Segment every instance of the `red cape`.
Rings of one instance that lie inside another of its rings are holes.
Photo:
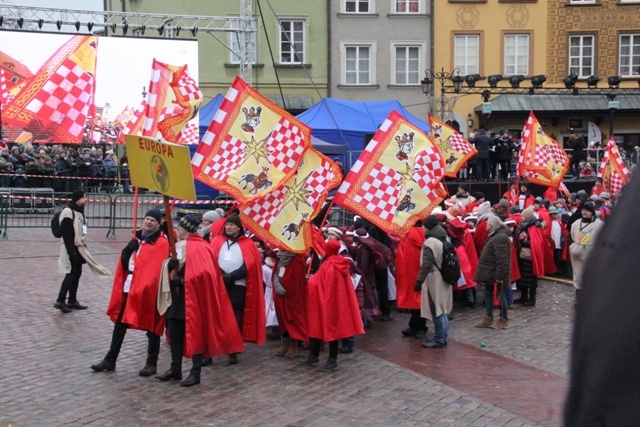
[[[474,235],[473,237],[476,250],[476,254],[480,254],[485,244],[486,240],[488,236],[487,225],[487,219],[485,218],[477,223],[475,229]]]
[[[227,217],[222,217],[217,220],[211,224],[210,231],[210,242],[215,237],[222,235],[226,221]]]
[[[551,202],[555,202],[557,200],[558,196],[558,191],[556,188],[552,187],[548,187],[545,191],[543,195],[543,198],[547,199]]]
[[[169,257],[169,241],[163,233],[153,244],[141,243],[137,257],[139,261],[135,265],[130,291],[124,309],[124,313],[121,321],[133,329],[150,331],[160,336],[163,335],[165,324],[165,316],[158,313],[156,305],[158,286],[163,261]],[[124,285],[128,272],[122,266],[121,259],[119,255],[109,303],[106,313],[115,324],[120,315],[124,299]]]
[[[448,233],[452,236],[460,240],[461,244],[455,248],[457,254],[459,259],[462,273],[464,276],[466,284],[462,286],[454,285],[454,291],[457,291],[475,287],[474,275],[478,265],[478,259],[473,237],[465,223],[457,218],[447,221],[448,228]]]
[[[553,247],[543,230],[535,226],[529,226],[528,231],[532,256],[533,270],[533,275],[540,277],[546,274],[551,274],[557,271],[553,257]]]
[[[247,270],[246,285],[245,307],[243,320],[242,337],[244,341],[262,344],[266,343],[266,319],[263,283],[261,261],[261,257],[254,242],[245,236],[241,236],[237,242],[241,249]],[[218,280],[222,282],[222,276],[221,271],[218,265],[218,258],[222,244],[226,242],[228,238],[223,234],[212,239],[211,244],[215,266],[215,273]]]
[[[287,332],[292,339],[306,341],[308,340],[308,335],[306,311],[307,288],[305,282],[306,266],[304,254],[298,254],[287,264],[284,275],[280,280],[282,285],[286,291],[284,296],[277,295],[274,290],[273,296],[280,334]],[[276,263],[273,274],[278,274],[280,266]]]
[[[424,232],[422,227],[412,227],[404,239],[400,243],[396,251],[396,291],[397,289],[396,299],[398,308],[411,309],[420,309],[421,305],[421,292],[414,292],[414,287],[420,268],[420,258],[422,245],[425,239]]]
[[[517,281],[520,280],[521,276],[519,268],[518,259],[515,246],[513,242],[512,241],[510,245],[511,249],[511,256],[510,260],[511,268],[511,281],[512,283]]]
[[[543,230],[544,234],[550,238],[551,236],[551,219],[546,208],[542,207],[541,207],[537,210],[538,218],[538,219],[544,221],[546,224],[546,226]]]
[[[196,354],[202,354],[206,357],[211,357],[244,351],[244,347],[235,316],[222,278],[215,275],[216,270],[213,261],[213,252],[209,244],[199,234],[192,234],[186,241],[186,259],[184,275],[185,307],[185,337],[184,356],[189,358]]]
[[[333,255],[325,259],[316,273],[311,278],[308,283],[308,317],[309,337],[317,338],[327,342],[365,333],[364,330],[357,299],[350,273],[350,261],[340,255]]]

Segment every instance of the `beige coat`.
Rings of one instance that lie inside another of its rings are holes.
[[[84,235],[82,226],[85,220],[83,214],[76,211],[72,212],[71,208],[64,208],[59,216],[60,224],[64,218],[73,218],[74,236],[74,243],[80,254],[86,261],[93,273],[100,276],[109,276],[110,272],[97,262],[92,256],[86,247],[85,240],[86,236]],[[60,238],[60,253],[58,263],[59,273],[67,274],[71,272],[71,265],[67,251],[64,244],[63,238]]]
[[[428,237],[423,244],[421,256],[421,269],[425,259],[432,264],[430,268],[423,284],[421,296],[421,317],[431,320],[433,320],[429,304],[430,298],[435,306],[436,316],[450,313],[452,309],[452,303],[453,299],[452,292],[452,286],[444,282],[440,273],[433,263],[434,261],[437,265],[441,265],[443,254],[443,245],[442,241],[434,237]],[[431,230],[434,231],[439,227],[444,234],[444,230],[439,226]],[[429,254],[425,255],[425,252],[431,252],[433,257],[429,256]]]
[[[599,231],[604,223],[598,219],[584,225],[580,219],[573,223],[571,229],[571,236],[572,242],[569,249],[573,273],[573,284],[576,289],[581,289],[582,272],[585,261],[593,248]]]

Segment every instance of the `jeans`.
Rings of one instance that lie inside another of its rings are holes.
[[[429,304],[435,329],[434,337],[433,340],[437,343],[443,344],[447,342],[448,334],[448,317],[447,313],[444,313],[439,316],[436,316],[436,310],[435,305],[432,298],[430,296],[429,300]]]
[[[485,297],[485,302],[486,316],[492,318],[493,318],[493,302],[494,284],[490,283],[484,283]],[[503,284],[499,294],[500,310],[500,318],[508,321],[507,306],[507,300],[506,296],[505,287],[510,286],[510,284]]]

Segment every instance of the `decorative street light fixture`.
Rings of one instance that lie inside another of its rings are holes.
[[[435,116],[445,122],[453,120],[453,109],[458,98],[457,96],[449,97],[445,96],[445,84],[447,80],[451,80],[455,89],[459,92],[462,88],[463,77],[459,75],[460,69],[456,68],[450,72],[445,71],[443,67],[440,71],[434,71],[430,69],[425,70],[425,77],[421,82],[423,93],[428,96],[431,96],[431,110]],[[438,98],[433,98],[432,94],[433,90],[433,84],[436,79],[440,82],[441,94]]]

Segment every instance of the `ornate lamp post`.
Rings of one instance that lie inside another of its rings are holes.
[[[431,96],[431,110],[435,116],[444,121],[448,121],[453,120],[453,110],[458,98],[458,95],[450,98],[445,95],[445,84],[447,80],[451,80],[457,93],[462,89],[463,77],[459,75],[460,70],[456,68],[450,72],[445,71],[443,67],[440,71],[435,72],[429,68],[425,72],[425,77],[421,82],[423,92],[428,96]],[[433,84],[435,80],[440,81],[441,92],[440,96],[436,98],[432,97]]]

